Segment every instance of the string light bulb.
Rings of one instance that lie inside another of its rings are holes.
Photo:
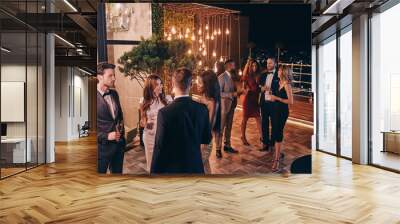
[[[221,29],[218,29],[218,35],[221,35]]]
[[[203,53],[201,54],[204,56],[208,55],[207,54],[206,50],[204,49]]]
[[[216,57],[216,54],[215,49],[212,54],[213,57]]]
[[[194,33],[191,38],[192,41],[195,41],[196,39]]]
[[[190,48],[188,51],[189,56],[191,53],[192,55],[192,50]]]
[[[211,35],[211,40],[214,40],[214,35]]]
[[[210,29],[209,28],[208,23],[205,27],[206,30]]]
[[[199,28],[198,34],[201,35],[202,34],[202,30],[200,29]]]
[[[200,60],[198,63],[199,67],[200,66],[202,65],[202,61]]]
[[[176,30],[174,26],[171,28],[171,33],[174,34],[176,34]]]
[[[226,34],[228,35],[230,33],[229,29],[226,29]]]

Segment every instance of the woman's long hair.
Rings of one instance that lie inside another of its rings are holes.
[[[292,70],[290,66],[288,65],[280,64],[278,67],[278,72],[280,68],[282,71],[282,77],[278,77],[283,81],[287,81],[286,82],[291,85],[292,83]]]
[[[257,76],[260,72],[260,66],[258,62],[256,60],[252,59],[251,58],[251,62],[249,68],[249,75],[252,76]],[[253,71],[252,67],[254,63],[256,64],[257,68],[255,72]]]
[[[220,88],[217,76],[212,70],[207,70],[200,74],[200,76],[199,76],[203,83],[203,86],[201,92],[204,96],[208,98],[213,99],[217,106],[216,111],[216,122],[212,130],[219,129],[220,125],[221,113],[220,114],[221,103]]]
[[[149,110],[150,106],[155,100],[160,100],[164,105],[168,105],[165,97],[164,90],[162,90],[161,94],[160,94],[158,99],[157,98],[154,94],[154,89],[155,89],[157,85],[157,81],[160,80],[162,84],[162,80],[158,75],[154,75],[154,74],[147,77],[143,91],[143,99],[144,97],[143,103],[141,107],[142,116],[146,116],[146,111]]]

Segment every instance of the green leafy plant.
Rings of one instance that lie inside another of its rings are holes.
[[[126,52],[118,59],[119,71],[126,76],[138,81],[139,85],[143,87],[144,82],[148,75],[152,74],[156,74],[160,75],[165,83],[169,83],[171,74],[179,67],[185,67],[194,70],[196,65],[196,59],[194,56],[187,53],[190,47],[190,43],[186,40],[170,40],[172,41],[163,40],[158,34],[149,39],[142,39],[139,45]]]

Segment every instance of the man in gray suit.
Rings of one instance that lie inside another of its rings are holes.
[[[231,147],[231,142],[230,140],[231,136],[231,132],[234,114],[235,109],[237,104],[237,100],[238,94],[237,95],[235,84],[232,77],[235,70],[235,63],[231,58],[225,62],[225,72],[219,75],[218,79],[221,91],[221,132],[224,132],[224,151],[228,153],[239,153]],[[216,155],[217,153],[217,158],[222,158],[221,150],[217,150]]]

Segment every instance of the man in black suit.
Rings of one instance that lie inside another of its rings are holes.
[[[108,168],[111,173],[122,173],[124,155],[125,143],[123,123],[123,115],[117,91],[110,89],[114,88],[115,78],[115,72],[114,74],[115,65],[107,63],[100,63],[97,67],[97,77],[98,81],[97,88],[97,132],[98,154],[98,173],[106,173]]]
[[[193,101],[189,95],[192,82],[192,75],[191,71],[185,68],[181,68],[174,73],[172,79],[172,85],[175,98],[172,103],[159,110],[157,120],[157,127],[154,150],[152,159],[151,170],[151,174],[187,174],[204,173],[204,169],[202,160],[200,144],[209,144],[211,140],[211,133],[208,115],[208,108],[203,104]]]
[[[274,145],[274,141],[272,138],[272,131],[270,132],[269,127],[271,122],[273,118],[272,119],[273,106],[274,102],[270,100],[269,95],[276,95],[279,87],[279,81],[277,71],[275,67],[275,58],[271,57],[268,57],[266,63],[266,69],[261,75],[259,80],[259,84],[261,88],[261,94],[259,102],[261,111],[262,125],[262,138],[263,146],[262,151],[267,151],[271,149]]]

